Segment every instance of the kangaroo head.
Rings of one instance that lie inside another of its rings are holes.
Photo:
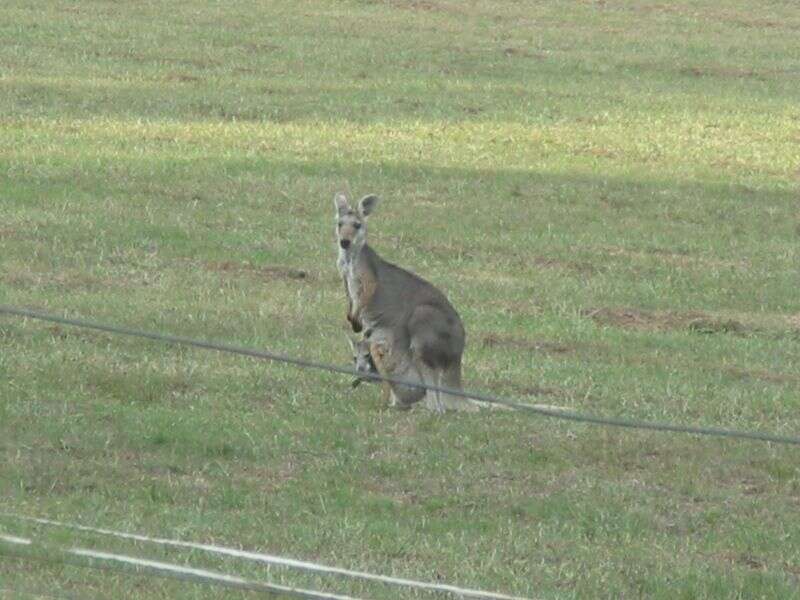
[[[356,372],[360,374],[377,374],[378,372],[375,364],[370,352],[370,344],[368,338],[363,338],[355,342],[351,337],[347,336],[348,341],[351,347],[353,355],[353,360]],[[354,389],[364,381],[372,381],[368,379],[358,376],[351,384]]]
[[[368,195],[360,200],[356,209],[351,207],[344,193],[337,193],[334,199],[336,210],[335,216],[337,241],[340,249],[346,253],[357,252],[366,242],[366,225],[368,215],[372,213],[378,201],[378,197],[374,195]]]
[[[371,353],[370,355],[373,359],[373,365],[376,359],[380,365],[386,363],[389,352],[389,344],[386,340],[380,339],[371,343],[370,346]]]
[[[362,339],[358,341],[354,341],[348,337],[353,354],[353,359],[355,370],[359,373],[376,373],[377,371],[370,352],[370,344],[367,338]]]

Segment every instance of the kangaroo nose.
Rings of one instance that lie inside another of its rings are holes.
[[[351,241],[349,240],[344,239],[340,240],[340,245],[342,249],[346,249],[350,247]]]

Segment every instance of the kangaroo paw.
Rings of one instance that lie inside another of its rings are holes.
[[[360,333],[362,331],[363,327],[362,323],[356,318],[351,316],[352,315],[347,315],[347,319],[350,323],[353,331],[356,333]]]

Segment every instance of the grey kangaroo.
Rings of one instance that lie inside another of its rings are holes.
[[[377,374],[396,379],[418,383],[422,383],[422,379],[407,352],[396,351],[387,338],[379,333],[373,336],[371,330],[367,330],[361,340],[355,340],[348,338],[353,354],[353,360],[357,373],[372,374]],[[426,394],[423,388],[416,388],[398,383],[394,384],[381,382],[382,392],[381,396],[384,403],[401,408],[408,408]],[[364,381],[378,383],[380,381],[358,376],[351,384],[354,389]]]
[[[350,345],[353,355],[353,361],[356,372],[360,374],[379,374],[372,355],[369,340],[366,335],[362,340],[355,340],[348,336],[347,339]],[[361,377],[357,377],[350,385],[354,388],[358,387],[362,382],[377,382],[377,380]]]
[[[335,196],[338,268],[343,280],[348,301],[347,319],[356,333],[365,328],[370,332],[370,353],[378,372],[390,377],[446,388],[461,390],[461,364],[465,341],[465,331],[459,315],[442,292],[420,277],[382,259],[367,243],[367,219],[378,203],[378,197],[370,194],[361,199],[356,209],[351,207],[345,195],[340,193]],[[438,392],[391,384],[392,405],[408,406],[425,398],[426,407],[438,412],[450,409],[473,410],[477,407],[467,399]]]

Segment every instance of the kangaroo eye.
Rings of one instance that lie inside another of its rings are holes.
[[[342,227],[343,225],[343,221],[339,221],[338,223],[338,227]]]
[[[359,223],[355,223],[354,222],[353,227],[357,230],[361,228],[361,224]]]

